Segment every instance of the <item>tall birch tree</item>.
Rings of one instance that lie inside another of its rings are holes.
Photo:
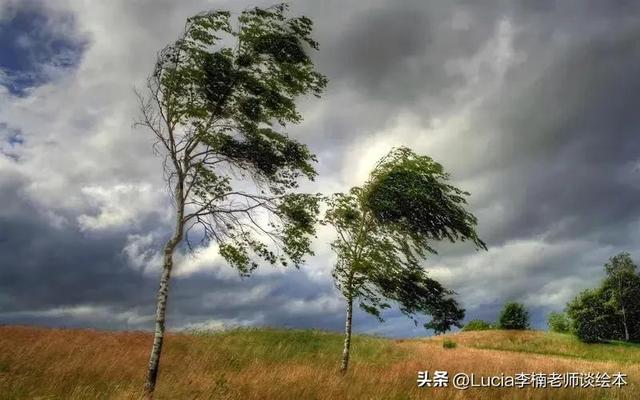
[[[637,273],[637,267],[628,252],[622,252],[610,258],[604,267],[607,277],[604,281],[602,287],[603,294],[607,299],[607,305],[614,310],[619,320],[622,327],[622,333],[624,341],[638,340],[639,333],[640,309],[640,278]]]
[[[347,193],[338,193],[328,198],[328,207],[323,222],[332,226],[338,235],[331,245],[337,256],[337,262],[332,272],[336,285],[346,299],[346,314],[341,372],[346,373],[349,365],[354,302],[366,312],[382,320],[382,311],[396,302],[402,313],[417,322],[421,315],[432,316],[423,326],[440,334],[455,326],[461,327],[464,312],[453,297],[453,292],[428,276],[421,263],[428,254],[436,253],[431,242],[443,240],[458,241],[471,241],[477,248],[486,249],[485,243],[481,241],[475,231],[477,219],[464,209],[466,193],[448,183],[448,176],[441,165],[426,156],[417,155],[408,148],[402,147],[393,150],[378,163],[363,186],[353,188]]]
[[[295,192],[300,178],[313,179],[315,157],[306,146],[290,138],[284,131],[287,125],[302,122],[295,101],[301,96],[311,94],[319,96],[326,84],[326,78],[315,70],[309,52],[319,47],[311,37],[312,21],[305,17],[287,17],[287,5],[281,4],[265,9],[256,8],[243,11],[234,21],[228,11],[204,12],[188,19],[182,36],[161,51],[144,93],[139,93],[141,108],[141,124],[153,133],[157,141],[155,148],[163,157],[165,176],[175,211],[175,230],[165,245],[155,321],[155,330],[145,385],[146,394],[151,397],[157,380],[164,335],[167,303],[174,253],[184,240],[189,246],[217,244],[220,255],[243,275],[249,275],[261,262],[299,266],[305,255],[310,254],[310,241],[315,232],[318,209],[318,197]]]

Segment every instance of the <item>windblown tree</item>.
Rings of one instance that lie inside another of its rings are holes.
[[[475,232],[476,218],[464,209],[466,193],[448,183],[448,176],[441,165],[426,156],[417,155],[408,148],[402,147],[393,150],[377,164],[364,186],[352,188],[348,193],[338,193],[328,198],[328,208],[323,222],[334,227],[338,235],[331,245],[338,257],[333,272],[336,285],[346,299],[346,320],[341,372],[346,373],[349,364],[354,301],[363,310],[382,321],[382,311],[397,302],[401,312],[418,323],[419,315],[429,315],[432,319],[423,326],[440,334],[455,326],[460,327],[464,312],[453,297],[454,291],[445,288],[438,282],[428,277],[420,262],[428,255],[436,253],[431,242],[444,240],[457,241],[471,241],[478,248],[487,249]]]
[[[165,327],[165,313],[175,250],[184,240],[191,250],[196,245],[216,244],[222,257],[243,275],[248,275],[262,261],[273,264],[298,266],[309,253],[318,211],[318,197],[295,192],[300,178],[313,179],[315,158],[306,146],[288,137],[284,130],[287,124],[301,122],[295,103],[296,98],[310,94],[319,96],[326,84],[326,78],[315,70],[308,52],[319,47],[311,37],[312,21],[305,17],[286,17],[287,5],[278,5],[265,9],[256,8],[243,11],[234,22],[229,11],[203,12],[188,19],[182,36],[160,52],[152,74],[147,83],[147,93],[139,95],[141,102],[141,123],[154,133],[157,142],[155,148],[164,158],[164,171],[175,210],[175,231],[166,243],[158,295],[154,338],[145,386],[148,395],[152,394],[156,383]]]

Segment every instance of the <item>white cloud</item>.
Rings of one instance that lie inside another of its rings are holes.
[[[216,332],[245,327],[259,325],[264,321],[260,319],[248,319],[250,320],[231,318],[229,319],[212,319],[200,322],[190,323],[185,324],[178,328],[178,330],[189,331],[209,331]]]
[[[541,238],[534,238],[525,240],[509,241],[503,245],[490,247],[487,252],[482,251],[451,257],[443,257],[434,265],[428,268],[432,277],[459,289],[460,296],[465,306],[472,311],[483,305],[506,299],[522,301],[531,306],[543,306],[562,307],[570,297],[575,296],[580,289],[596,284],[601,277],[597,274],[610,254],[614,254],[615,249],[599,246],[593,242],[582,240],[548,242]],[[582,273],[578,275],[574,266],[576,262],[583,262],[581,269]]]
[[[89,207],[97,210],[96,215],[81,214],[77,219],[79,225],[82,230],[104,230],[129,229],[138,227],[141,216],[165,209],[164,215],[170,215],[170,209],[162,204],[162,194],[147,184],[118,184],[110,187],[90,186],[81,188],[81,193],[86,197]]]
[[[154,245],[155,238],[153,234],[139,235],[136,234],[127,236],[127,242],[123,250],[123,252],[127,259],[130,266],[137,270],[148,274],[152,273],[157,275],[157,274],[162,264],[161,252],[157,251],[157,246]]]
[[[293,315],[299,314],[302,315],[309,315],[331,313],[342,313],[345,309],[345,303],[344,299],[337,296],[329,296],[325,296],[310,300],[294,299],[286,303],[284,308],[289,313]]]

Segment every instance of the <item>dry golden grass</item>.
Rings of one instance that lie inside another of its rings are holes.
[[[515,352],[517,342],[529,352],[530,343],[565,340],[539,332],[511,332],[491,331],[463,333],[446,336],[459,344],[455,349],[443,349],[441,337],[424,340],[395,340],[359,336],[354,339],[353,360],[349,373],[343,377],[337,371],[340,354],[341,338],[339,334],[315,331],[293,331],[260,329],[235,331],[215,334],[172,334],[167,337],[156,395],[158,399],[468,399],[640,399],[640,365],[634,359],[640,359],[640,348],[625,347],[631,355],[623,361],[592,361],[574,356],[564,357]],[[0,399],[138,399],[143,380],[151,338],[150,334],[135,332],[99,332],[88,330],[67,330],[20,327],[0,327]],[[467,372],[485,376],[526,372],[623,372],[628,374],[629,386],[615,389],[496,389],[476,388],[464,391],[448,388],[417,388],[416,379],[418,370],[446,370],[450,373]],[[574,342],[557,351],[570,353],[583,344]],[[509,351],[477,349],[491,345],[508,347]],[[591,345],[597,354],[606,353],[607,345]]]

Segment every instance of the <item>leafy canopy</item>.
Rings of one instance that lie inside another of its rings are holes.
[[[422,259],[429,253],[436,253],[429,243],[433,240],[472,240],[479,248],[487,248],[473,229],[477,219],[463,209],[466,194],[447,183],[448,175],[444,173],[442,167],[428,157],[417,155],[407,148],[402,147],[393,150],[377,164],[364,186],[352,188],[348,193],[338,193],[330,197],[324,222],[333,226],[337,232],[337,239],[331,244],[338,257],[333,273],[337,286],[348,300],[356,299],[363,310],[381,319],[381,310],[390,307],[389,300],[398,303],[401,311],[416,322],[419,314],[431,315],[432,320],[424,326],[442,333],[454,326],[461,326],[460,322],[464,316],[464,311],[451,296],[453,292],[427,276],[421,265]]]
[[[228,11],[210,11],[188,18],[183,36],[161,52],[147,86],[149,96],[140,96],[143,119],[141,123],[153,131],[157,139],[156,149],[165,156],[165,173],[179,211],[178,226],[184,225],[189,245],[189,232],[203,242],[216,241],[224,258],[246,275],[257,266],[254,255],[271,263],[287,264],[290,259],[297,266],[309,249],[318,211],[318,199],[314,196],[292,193],[301,177],[313,179],[315,157],[306,146],[288,137],[284,129],[288,124],[302,121],[294,102],[298,97],[310,94],[319,96],[326,84],[326,78],[315,70],[308,52],[319,47],[311,37],[312,21],[305,17],[287,18],[287,5],[281,4],[265,9],[256,8],[243,11],[234,22]],[[272,252],[270,244],[275,244],[280,251]]]
[[[529,314],[524,305],[514,302],[507,302],[504,306],[499,316],[498,324],[501,329],[518,330],[524,330],[529,328]]]
[[[624,324],[626,323],[630,341],[640,342],[640,276],[637,272],[637,268],[629,253],[623,252],[609,259],[604,268],[606,276],[598,288],[585,290],[567,305],[567,314],[571,318],[575,334],[582,340],[586,342],[596,342],[612,340],[625,340]]]
[[[388,230],[396,232],[408,238],[414,250],[421,254],[423,250],[434,252],[427,243],[432,240],[471,241],[479,248],[487,249],[485,243],[481,241],[475,231],[478,219],[465,209],[467,192],[463,191],[448,183],[449,176],[440,164],[428,157],[416,155],[413,151],[405,147],[396,148],[380,161],[372,173],[367,189],[365,205],[373,214],[378,223],[388,226]]]
[[[599,289],[588,289],[583,291],[574,299],[567,304],[567,314],[570,318],[572,322],[573,331],[578,338],[583,341],[589,343],[604,341],[622,337],[622,332],[615,315],[615,310],[604,299],[603,290]]]

